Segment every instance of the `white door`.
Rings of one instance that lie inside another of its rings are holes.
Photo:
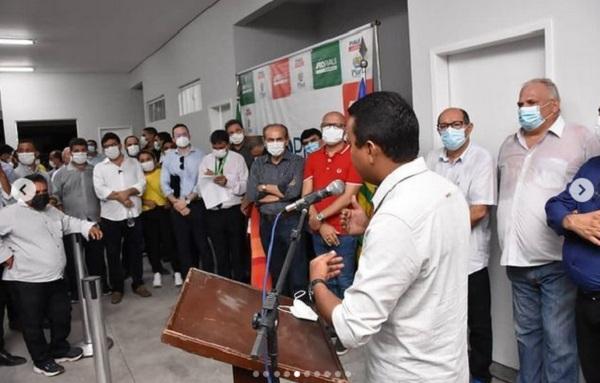
[[[507,136],[515,132],[518,128],[517,109],[518,93],[523,82],[535,77],[545,77],[545,63],[544,36],[539,36],[474,50],[454,55],[448,57],[448,66],[450,105],[460,107],[468,112],[474,125],[473,141],[489,150],[494,158],[497,158],[499,147]],[[494,235],[489,269],[490,273],[492,297],[492,313],[494,348],[493,355],[494,361],[518,369],[518,356],[512,316],[511,289],[504,267],[499,266],[499,249],[496,236],[496,229],[494,224]]]
[[[109,132],[115,133],[120,138],[122,145],[124,142],[125,138],[131,135],[133,135],[132,127],[130,126],[123,126],[119,127],[100,127],[99,130],[99,138],[98,142],[100,146],[100,144],[101,140],[104,135],[105,134]]]

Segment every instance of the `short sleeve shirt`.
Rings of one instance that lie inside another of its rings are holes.
[[[308,156],[304,170],[304,180],[313,179],[313,191],[324,188],[336,179],[342,180],[347,184],[353,184],[358,185],[362,184],[362,180],[352,163],[350,145],[346,145],[342,150],[330,155],[326,151],[326,146]],[[317,211],[321,211],[333,203],[337,197],[332,196],[319,201],[314,205]],[[334,227],[338,233],[342,232],[340,220],[340,215],[336,214],[327,218],[325,221]]]

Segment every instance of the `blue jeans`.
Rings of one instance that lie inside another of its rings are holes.
[[[533,267],[507,267],[507,274],[512,283],[513,309],[520,364],[517,383],[577,383],[579,371],[576,342],[575,319],[575,310],[576,288],[569,279],[561,262],[553,262],[545,265]]]
[[[356,253],[357,241],[356,237],[348,235],[337,235],[340,243],[338,246],[331,246],[327,245],[319,234],[313,234],[313,245],[317,257],[334,249],[337,254],[343,258],[344,267],[341,271],[341,274],[337,277],[328,281],[329,288],[338,298],[343,299],[346,289],[352,285],[356,268]]]

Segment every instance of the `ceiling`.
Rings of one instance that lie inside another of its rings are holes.
[[[32,46],[0,46],[0,66],[34,66],[37,72],[71,72],[88,73],[129,72],[174,36],[181,29],[218,0],[0,0],[0,37],[25,38],[36,40],[36,44]]]

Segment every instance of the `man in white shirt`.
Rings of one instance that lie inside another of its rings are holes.
[[[22,334],[34,364],[34,372],[48,376],[53,376],[64,372],[64,368],[56,363],[76,360],[82,357],[82,348],[71,347],[67,339],[70,332],[71,311],[67,285],[63,277],[66,260],[62,236],[71,233],[80,233],[86,238],[101,239],[102,233],[94,223],[67,216],[57,209],[48,205],[49,198],[47,181],[42,175],[36,174],[25,177],[35,184],[35,195],[27,201],[20,200],[16,203],[0,210],[0,262],[6,265],[2,279],[8,282],[12,298],[17,307],[22,328]],[[43,324],[46,318],[50,321],[51,341],[49,345],[45,339]]]
[[[249,282],[249,270],[245,270],[249,264],[249,254],[245,245],[244,218],[240,208],[242,197],[245,193],[249,173],[243,155],[229,150],[229,136],[225,130],[215,130],[210,137],[212,147],[212,153],[206,155],[200,163],[198,189],[205,202],[207,210],[207,233],[213,245],[217,262],[217,273],[222,276],[243,282]]]
[[[365,234],[363,250],[354,281],[341,301],[329,290],[325,281],[340,274],[342,258],[331,252],[313,259],[310,269],[310,291],[320,315],[333,326],[344,346],[352,348],[367,344],[366,382],[395,382],[464,383],[468,381],[467,335],[467,279],[470,226],[468,206],[459,189],[450,182],[428,169],[423,158],[418,158],[419,144],[418,122],[412,109],[398,94],[391,92],[375,92],[357,101],[349,109],[350,116],[347,129],[354,166],[365,181],[379,186],[373,199],[374,213],[370,223],[354,197],[352,209],[343,211],[342,225],[349,234]]]
[[[138,161],[122,155],[120,139],[116,134],[109,132],[102,137],[101,144],[107,158],[95,166],[93,172],[93,181],[96,194],[100,200],[100,224],[105,235],[105,244],[108,263],[108,272],[112,290],[111,303],[116,304],[121,302],[124,290],[124,274],[121,262],[121,254],[126,252],[128,257],[129,271],[132,277],[132,291],[142,297],[148,297],[152,295],[145,287],[142,278],[143,274],[142,253],[143,233],[141,225],[141,196],[144,191],[146,182],[142,168]]]
[[[488,151],[472,142],[470,138],[473,127],[467,112],[459,108],[448,108],[438,116],[437,127],[444,147],[430,151],[427,157],[427,163],[429,168],[454,183],[461,190],[469,205],[471,229],[470,243],[471,247],[469,254],[463,255],[469,258],[468,301],[468,318],[470,353],[469,366],[473,383],[491,382],[491,375],[489,370],[492,360],[492,338],[490,284],[487,266],[489,261],[491,233],[490,222],[490,208],[496,204],[496,171],[493,158]]]
[[[546,224],[545,205],[548,199],[560,193],[576,172],[586,160],[600,153],[600,144],[594,134],[585,127],[565,123],[560,114],[560,98],[555,84],[550,79],[534,79],[525,83],[520,91],[518,103],[520,129],[505,140],[500,149],[498,162],[499,196],[497,216],[499,242],[502,250],[501,265],[507,266],[507,274],[512,283],[513,312],[519,351],[520,368],[517,382],[531,382],[564,383],[577,382],[579,373],[575,331],[575,317],[574,313],[576,289],[568,277],[562,263],[562,237],[558,237]]]

